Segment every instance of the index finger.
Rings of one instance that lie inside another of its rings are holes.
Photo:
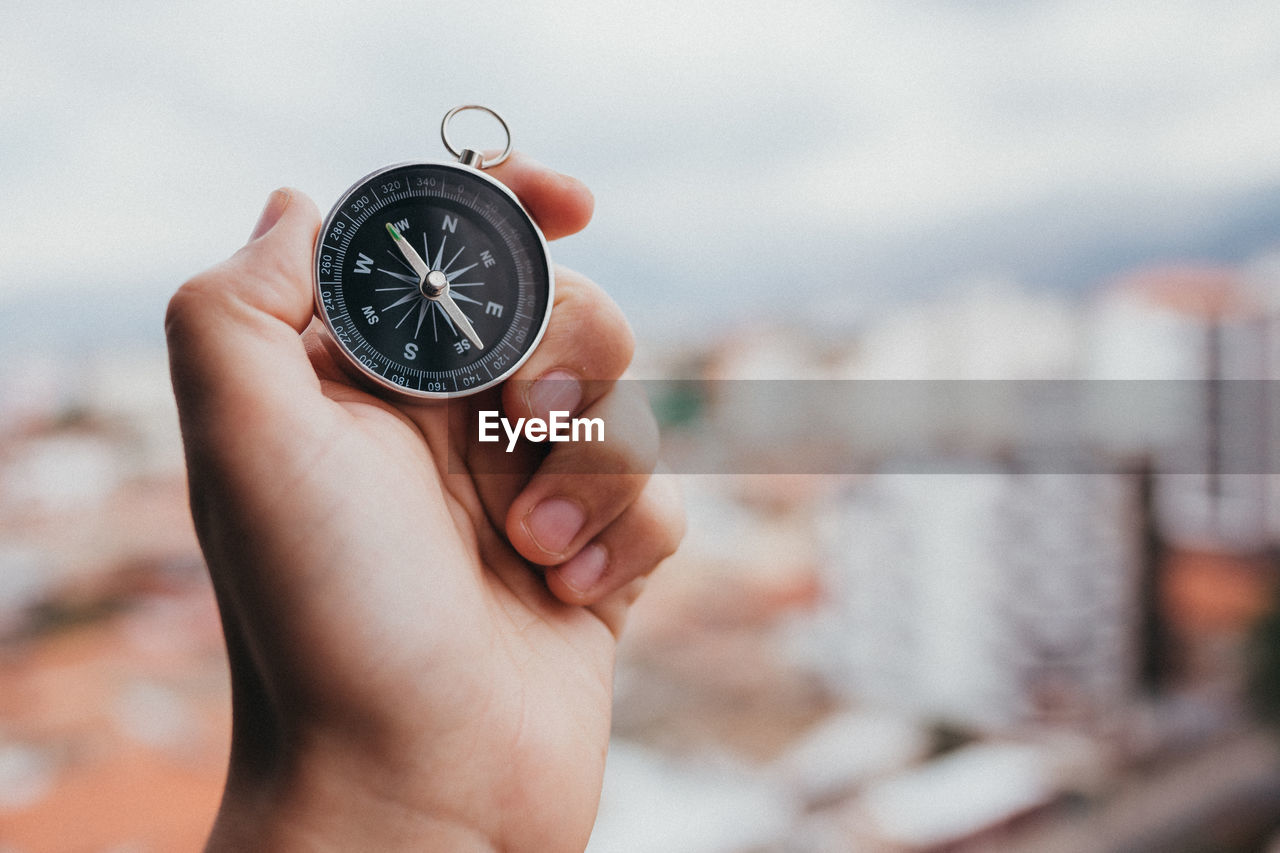
[[[549,241],[580,232],[590,221],[594,206],[594,199],[589,189],[578,179],[555,171],[518,152],[513,152],[505,162],[485,172],[501,182],[516,194],[537,223]]]

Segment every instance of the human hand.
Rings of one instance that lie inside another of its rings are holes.
[[[555,308],[541,344],[508,384],[450,405],[391,403],[361,391],[333,361],[312,322],[311,252],[320,219],[312,202],[296,190],[274,192],[248,244],[231,258],[183,285],[171,300],[165,325],[187,459],[193,516],[218,599],[232,672],[233,730],[229,776],[209,849],[582,850],[595,820],[608,737],[615,644],[625,616],[646,574],[674,550],[684,528],[679,496],[669,478],[651,477],[657,434],[646,404],[615,383],[632,356],[632,334],[616,306],[597,286],[571,271],[558,269]],[[474,442],[475,408],[500,408],[510,417],[544,416],[552,409],[605,419],[607,442],[557,445],[539,454],[525,445],[494,474],[498,445]],[[581,230],[590,217],[592,198],[581,184],[517,156],[490,172],[513,189],[551,239]]]

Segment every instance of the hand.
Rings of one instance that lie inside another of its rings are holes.
[[[165,327],[188,464],[193,514],[218,599],[230,661],[234,720],[229,774],[210,850],[289,849],[581,851],[597,809],[610,720],[612,670],[617,635],[645,575],[675,548],[684,526],[678,495],[668,477],[649,477],[656,451],[654,424],[645,402],[615,383],[632,356],[632,336],[618,309],[598,287],[570,270],[557,270],[556,302],[543,342],[512,380],[457,405],[394,404],[360,391],[334,363],[312,326],[311,249],[320,220],[312,202],[296,191],[276,191],[247,245],[228,260],[184,284],[171,301]],[[500,408],[509,417],[545,416],[552,408],[605,419],[607,442],[524,446],[506,458],[498,445],[474,442],[475,408]],[[580,184],[515,156],[492,173],[514,189],[551,239],[580,230],[590,217],[591,196]]]

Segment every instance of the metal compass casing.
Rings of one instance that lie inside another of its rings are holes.
[[[470,394],[496,385],[511,375],[531,354],[545,331],[554,297],[554,274],[541,230],[509,189],[482,171],[503,162],[511,152],[511,135],[504,120],[487,107],[465,104],[447,112],[440,130],[446,148],[459,159],[455,162],[413,161],[385,167],[361,178],[342,195],[324,221],[316,241],[314,266],[316,310],[331,337],[330,345],[356,377],[379,393],[409,400],[441,399]],[[503,153],[489,162],[472,149],[455,150],[448,134],[449,122],[459,111],[476,109],[494,115],[508,135]]]

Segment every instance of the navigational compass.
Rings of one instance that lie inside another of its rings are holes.
[[[316,309],[342,356],[357,375],[381,393],[417,401],[470,394],[495,385],[512,374],[532,353],[548,324],[555,280],[542,233],[512,192],[481,170],[501,164],[511,152],[511,134],[505,121],[487,106],[462,105],[447,112],[441,126],[442,141],[457,163],[415,161],[384,167],[360,179],[342,195],[324,222],[315,247]],[[448,134],[450,120],[463,110],[482,110],[497,119],[507,136],[505,150],[489,161],[473,149],[456,150]]]

